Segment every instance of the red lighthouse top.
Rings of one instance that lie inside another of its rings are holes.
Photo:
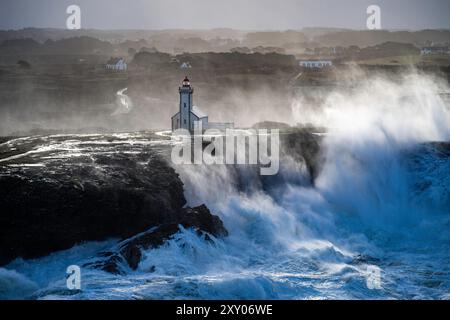
[[[185,87],[190,87],[190,82],[187,76],[186,76],[182,83],[182,86]]]

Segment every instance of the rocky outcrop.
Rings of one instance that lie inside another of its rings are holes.
[[[309,128],[293,128],[287,134],[281,135],[282,152],[287,155],[292,156],[296,161],[305,163],[311,178],[311,183],[314,184],[314,181],[317,177],[320,171],[322,163],[324,163],[324,159],[321,150],[320,144],[322,139],[319,135],[312,133],[315,131],[320,131],[319,129]]]
[[[193,228],[197,233],[201,237],[206,241],[213,241],[210,236],[220,237],[227,236],[228,232],[224,227],[222,221],[216,216],[212,215],[206,206],[203,205],[195,208],[186,208],[182,210],[179,221],[170,223],[166,223],[124,241],[118,244],[116,249],[108,252],[102,252],[95,261],[83,265],[86,267],[91,267],[101,269],[110,273],[119,274],[125,273],[123,268],[124,264],[133,270],[137,269],[142,257],[142,250],[155,249],[162,245],[180,231],[180,227],[187,228]]]
[[[214,235],[225,235],[226,231],[218,217],[211,215],[206,207],[192,209],[184,208],[186,203],[182,183],[177,174],[164,159],[164,152],[169,147],[148,143],[153,138],[143,134],[139,137],[115,136],[55,136],[20,139],[0,145],[0,254],[0,266],[18,257],[27,259],[40,257],[55,251],[67,249],[82,242],[103,240],[111,238],[126,239],[155,227],[160,230],[147,238],[142,238],[140,242],[123,248],[123,254],[133,267],[138,259],[134,248],[156,246],[172,235],[180,225],[195,228]]]
[[[0,266],[18,257],[26,259],[41,257],[55,251],[67,249],[77,244],[88,241],[98,241],[115,238],[122,241],[117,250],[103,253],[92,265],[111,272],[120,273],[119,266],[126,265],[132,269],[136,268],[140,261],[142,249],[157,248],[179,231],[180,227],[193,228],[207,240],[227,234],[222,222],[205,207],[185,208],[186,201],[182,183],[177,174],[166,159],[171,150],[169,142],[163,137],[148,133],[131,133],[133,134],[33,136],[0,142]],[[306,163],[313,181],[319,169],[320,137],[305,129],[292,128],[281,134],[281,170],[287,156]],[[276,187],[277,183],[284,184],[286,178],[277,176],[260,177],[258,168],[253,168],[241,176],[239,167],[230,169],[230,174],[236,174],[239,188],[245,191],[253,187],[268,188]]]

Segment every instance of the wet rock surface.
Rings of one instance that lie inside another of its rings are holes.
[[[125,274],[127,266],[135,271],[141,261],[143,250],[154,249],[158,248],[168,240],[172,239],[174,235],[181,231],[181,228],[192,228],[196,231],[197,235],[206,241],[213,242],[211,236],[220,237],[227,236],[228,233],[219,217],[212,215],[205,205],[193,208],[184,208],[180,213],[179,220],[171,223],[165,223],[119,243],[114,249],[108,252],[102,252],[94,262],[90,262],[84,265],[86,267],[91,267],[100,269],[115,274]]]
[[[113,253],[109,257],[111,261],[125,258],[132,269],[139,261],[139,248],[157,247],[179,230],[179,225],[215,235],[226,235],[226,231],[218,217],[212,215],[206,207],[184,208],[186,201],[183,190],[183,184],[174,170],[166,160],[169,144],[167,138],[148,133],[97,135],[67,135],[41,136],[9,140],[0,144],[0,219],[0,266],[18,257],[26,259],[41,257],[55,251],[67,249],[82,242],[104,240],[111,238],[126,239],[144,233],[122,245],[120,257],[113,258]],[[113,273],[112,265],[103,267]],[[146,231],[154,227],[158,228],[150,234]]]
[[[31,259],[41,257],[53,252],[67,249],[84,242],[118,239],[119,243],[111,252],[104,252],[88,265],[114,273],[122,273],[124,267],[136,269],[141,259],[141,251],[158,247],[171,238],[183,228],[192,228],[208,242],[213,237],[227,236],[227,231],[219,218],[210,213],[207,207],[186,208],[183,185],[178,175],[170,165],[171,142],[169,136],[147,132],[115,134],[74,134],[42,135],[20,138],[1,138],[0,143],[0,252],[0,265],[4,265],[17,258]],[[290,129],[281,135],[281,171],[286,162],[286,157],[291,157],[306,165],[313,181],[319,169],[318,164],[320,138],[306,130]],[[251,185],[275,186],[286,181],[284,175],[261,177],[257,167],[251,172],[255,175],[252,180],[248,175],[241,175],[238,166],[229,172],[238,175],[242,190],[246,190],[251,180]]]

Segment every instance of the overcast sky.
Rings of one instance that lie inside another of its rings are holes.
[[[78,4],[82,11],[82,28],[109,29],[165,29],[169,28],[206,29],[221,27],[250,30],[270,30],[299,29],[303,27],[336,27],[364,29],[366,25],[366,9],[371,3],[381,6],[383,29],[405,29],[450,28],[450,0],[220,0],[51,0],[0,0],[0,29],[18,29],[26,27],[44,27],[65,28],[65,22],[67,18],[66,9],[69,4]]]

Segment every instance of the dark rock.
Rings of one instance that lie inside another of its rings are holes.
[[[226,236],[228,235],[228,231],[224,228],[223,223],[218,216],[212,215],[209,209],[204,205],[193,208],[186,208],[181,211],[180,219],[180,223],[183,227],[188,228],[195,228],[208,233],[217,237]]]
[[[130,267],[134,270],[136,269],[138,265],[141,260],[142,254],[141,255],[141,250],[137,245],[133,245],[127,246],[129,245],[124,245],[120,252],[123,256],[127,262]],[[161,245],[163,241],[161,238]]]
[[[353,259],[352,263],[357,265],[362,264],[380,264],[380,259],[372,256],[363,254],[356,255]]]
[[[306,165],[311,177],[311,183],[313,184],[319,173],[322,165],[324,162],[323,155],[321,152],[321,145],[320,147],[321,140],[320,136],[313,134],[313,128],[294,128],[287,134],[281,135],[282,152],[293,157],[298,162],[304,162]]]
[[[83,267],[99,269],[113,274],[125,274],[125,270],[121,267],[124,263],[125,262],[123,258],[119,255],[114,253],[112,253],[109,255],[105,255],[101,253],[99,256],[104,258],[106,259],[101,259],[97,260],[94,262],[87,263],[83,265]]]
[[[157,226],[163,226],[147,243],[159,244],[176,231],[178,224],[188,227],[196,227],[212,234],[227,234],[219,219],[210,215],[206,207],[196,210],[183,208],[186,202],[184,195],[183,184],[176,173],[164,158],[165,150],[142,143],[135,143],[137,138],[147,142],[153,138],[143,134],[141,138],[133,136],[131,143],[127,140],[123,142],[116,136],[59,136],[19,139],[0,145],[0,160],[11,158],[0,162],[0,266],[5,264],[18,257],[26,259],[41,257],[55,251],[67,249],[77,244],[87,241],[99,241],[113,238],[126,239]],[[139,253],[131,247],[123,251],[123,256],[131,266],[136,266],[140,260]],[[67,140],[83,151],[74,155],[68,154],[66,144]],[[111,265],[106,264],[99,267],[115,272]],[[48,145],[52,146],[51,152],[45,150]]]
[[[211,214],[209,210],[205,205],[194,208],[184,208],[180,214],[180,219],[178,222],[163,224],[146,232],[140,234],[130,239],[124,241],[118,245],[118,254],[112,256],[108,259],[92,266],[115,274],[119,268],[117,264],[123,261],[117,257],[122,257],[127,263],[130,268],[134,270],[138,268],[142,255],[141,250],[156,249],[162,245],[180,231],[180,225],[187,229],[191,228],[195,229],[198,235],[203,237],[204,240],[212,243],[213,241],[210,235],[217,237],[227,236],[228,232],[224,227],[222,221],[216,216]]]

